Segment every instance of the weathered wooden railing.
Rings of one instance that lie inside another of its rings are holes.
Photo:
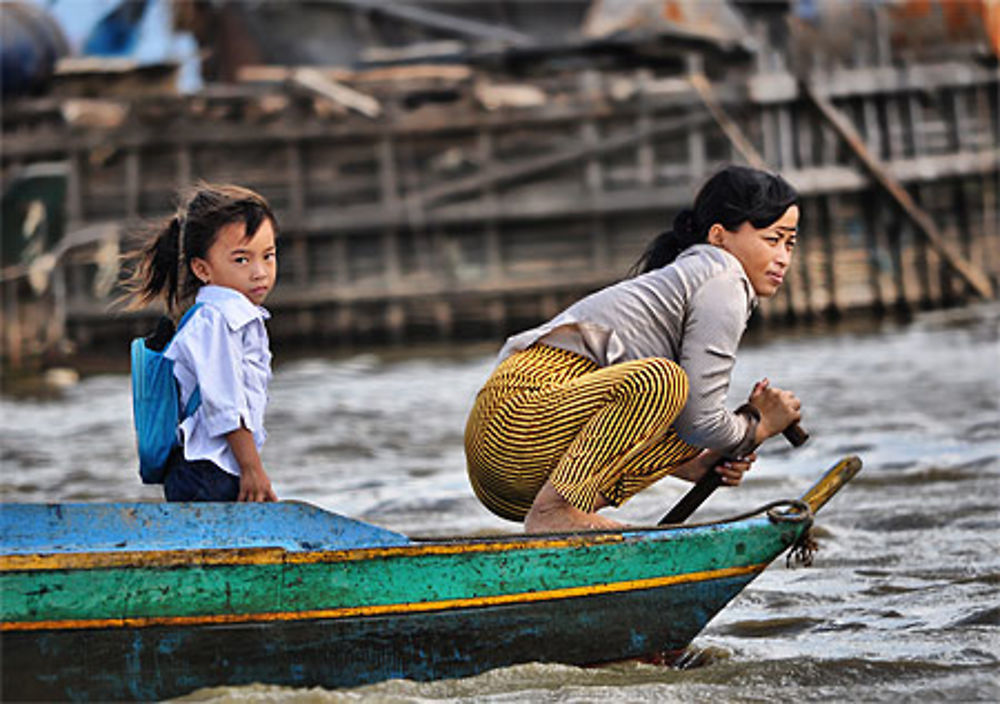
[[[409,111],[389,108],[378,120],[356,117],[326,120],[290,109],[262,114],[260,94],[206,95],[133,103],[133,117],[115,130],[76,130],[52,125],[4,135],[2,162],[6,179],[22,164],[56,160],[68,165],[66,215],[68,231],[123,231],[171,212],[175,189],[196,179],[237,182],[262,191],[276,207],[281,223],[279,285],[270,302],[275,340],[310,340],[318,343],[412,336],[494,336],[552,314],[577,295],[624,276],[648,239],[666,226],[717,164],[745,158],[686,76],[657,77],[643,70],[628,74],[585,73],[574,83],[549,90],[545,105],[488,111],[466,100]],[[779,67],[717,82],[712,89],[721,106],[768,166],[780,171],[803,192],[803,231],[793,273],[780,296],[762,308],[763,319],[833,316],[859,308],[882,310],[952,304],[983,293],[975,281],[995,284],[1000,271],[998,70],[973,63],[846,69],[796,78]],[[67,337],[83,345],[122,338],[146,324],[141,317],[108,312],[109,295],[93,295],[98,268],[84,250],[71,250],[51,273]],[[865,151],[931,221],[937,243],[884,187],[809,96],[811,90],[850,123]],[[24,267],[5,269],[5,348],[32,339],[25,300]]]

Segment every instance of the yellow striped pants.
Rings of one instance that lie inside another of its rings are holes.
[[[678,438],[671,426],[687,400],[688,377],[677,364],[664,358],[646,358],[601,368],[591,360],[562,349],[537,344],[506,359],[496,369],[478,395],[465,429],[465,448],[469,478],[476,495],[489,510],[503,518],[522,522],[546,479],[573,506],[589,513],[595,510],[599,495],[615,507],[672,471],[676,467],[701,451]]]

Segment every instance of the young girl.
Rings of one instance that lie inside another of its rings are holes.
[[[775,295],[789,267],[799,219],[798,194],[782,177],[746,167],[730,166],[717,173],[702,187],[692,207],[679,213],[671,230],[657,237],[637,265],[639,274],[581,299],[546,324],[508,339],[499,356],[499,364],[478,395],[466,426],[465,445],[469,477],[476,495],[489,510],[504,518],[525,522],[527,532],[623,527],[596,512],[604,506],[617,506],[669,473],[695,482],[725,456],[717,470],[725,483],[736,485],[755,457],[751,452],[762,440],[779,433],[800,418],[800,402],[791,392],[770,387],[766,379],[755,385],[748,402],[734,412],[724,407],[737,346],[758,298]]]
[[[168,461],[164,489],[167,501],[276,501],[276,497],[258,452],[265,439],[264,418],[271,359],[265,321],[271,316],[261,305],[276,281],[276,220],[267,202],[258,194],[238,186],[200,184],[186,202],[137,256],[138,265],[126,284],[135,308],[161,297],[172,314],[193,299],[202,304],[175,336],[164,355],[174,361],[174,374],[180,384],[182,408],[197,387],[202,401],[194,413],[181,423],[182,446],[174,450]]]

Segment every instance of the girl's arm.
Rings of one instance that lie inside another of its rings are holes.
[[[251,431],[243,427],[225,434],[225,437],[240,467],[240,489],[237,501],[262,502],[277,501],[277,497],[271,486],[270,480],[264,468]]]

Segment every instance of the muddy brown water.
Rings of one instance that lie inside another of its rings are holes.
[[[738,513],[778,498],[795,498],[843,454],[859,454],[865,469],[818,516],[819,551],[811,568],[788,570],[779,559],[713,621],[692,644],[686,670],[630,662],[594,668],[529,663],[470,678],[426,683],[395,681],[352,690],[294,689],[261,685],[203,690],[188,698],[208,701],[381,702],[549,702],[1000,701],[1000,326],[1000,305],[985,304],[852,330],[834,329],[747,339],[734,374],[734,405],[759,376],[795,390],[803,400],[811,442],[795,451],[771,439],[742,487],[717,491],[694,517],[698,521]],[[461,435],[472,398],[492,365],[493,348],[478,346],[401,353],[299,358],[276,366],[264,458],[280,497],[306,501],[413,535],[469,534],[518,530],[478,506],[465,479]],[[133,447],[127,375],[117,373],[88,376],[56,396],[0,396],[0,497],[5,501],[158,500],[158,490],[139,484]],[[653,523],[689,486],[668,478],[610,515],[634,523]]]

